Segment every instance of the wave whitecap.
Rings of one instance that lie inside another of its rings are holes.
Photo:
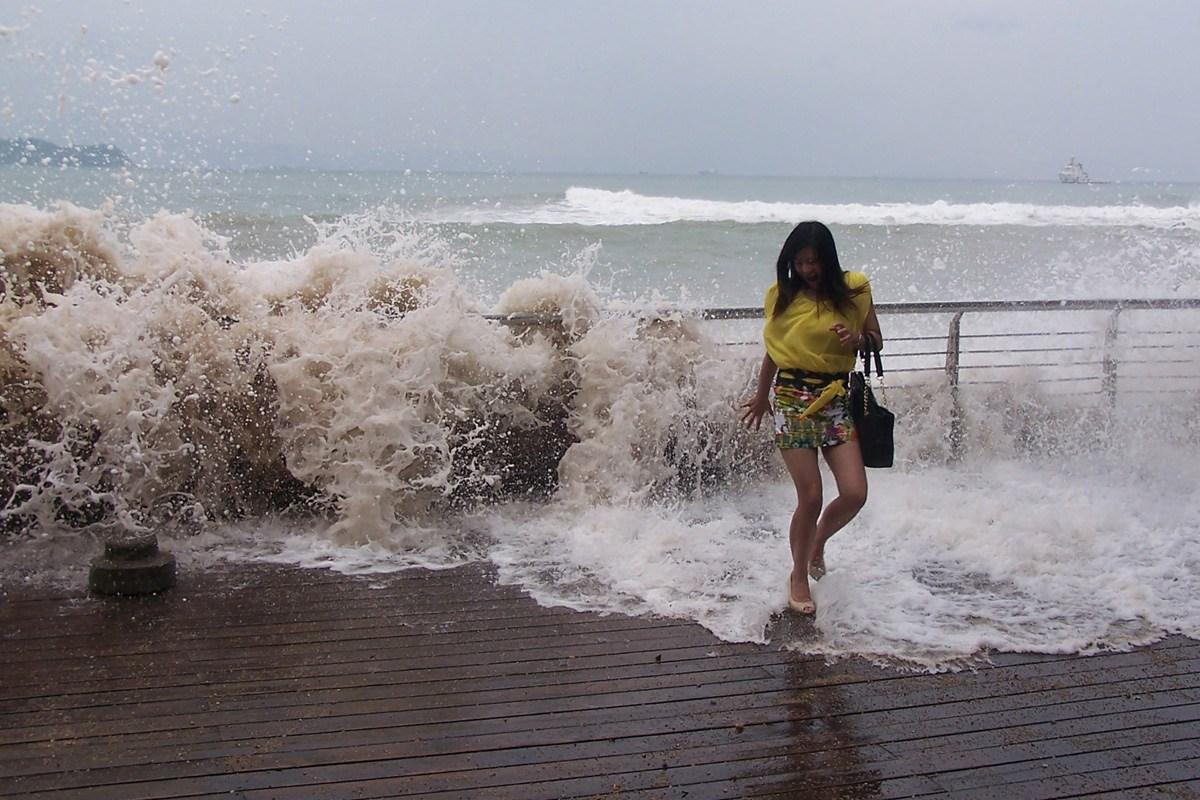
[[[630,190],[614,191],[584,187],[570,187],[560,201],[531,207],[499,207],[450,210],[440,221],[450,222],[604,226],[656,225],[680,222],[730,222],[746,224],[786,222],[813,218],[840,225],[901,226],[915,225],[970,226],[1059,226],[1181,228],[1200,230],[1200,207],[1158,207],[1143,205],[1083,206],[1003,202],[991,203],[956,203],[939,200],[931,203],[827,204],[755,201],[728,201],[640,194]]]

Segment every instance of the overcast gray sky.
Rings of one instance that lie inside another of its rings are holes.
[[[273,0],[0,2],[0,136],[36,135],[79,143],[113,141],[144,163],[206,159],[219,164],[309,163],[313,166],[684,173],[710,168],[725,173],[797,175],[1050,178],[1070,154],[1082,158],[1094,178],[1200,180],[1200,3],[1193,0],[1058,2],[1047,0],[913,0],[906,2],[533,2],[341,0],[335,4]]]

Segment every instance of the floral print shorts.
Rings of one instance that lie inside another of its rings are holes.
[[[849,406],[848,395],[835,397],[821,409],[805,418],[800,416],[821,392],[823,387],[791,382],[774,384],[775,406],[775,442],[779,449],[828,447],[855,440],[856,433]]]

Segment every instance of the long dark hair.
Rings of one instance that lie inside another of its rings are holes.
[[[778,316],[783,313],[803,287],[803,281],[793,269],[794,260],[797,253],[807,247],[813,247],[821,268],[817,290],[818,302],[828,303],[832,308],[844,313],[852,310],[852,298],[861,293],[864,289],[851,290],[847,284],[839,261],[833,236],[827,226],[818,221],[805,221],[796,225],[783,244],[776,265],[778,289],[778,298],[772,316]]]

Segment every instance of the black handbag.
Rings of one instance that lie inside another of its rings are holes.
[[[894,414],[877,402],[869,382],[871,350],[865,342],[861,353],[863,361],[863,372],[851,372],[849,397],[852,417],[856,427],[864,465],[873,468],[889,468],[893,466],[894,456]],[[878,351],[873,351],[876,376],[882,378],[883,372],[881,357]]]

